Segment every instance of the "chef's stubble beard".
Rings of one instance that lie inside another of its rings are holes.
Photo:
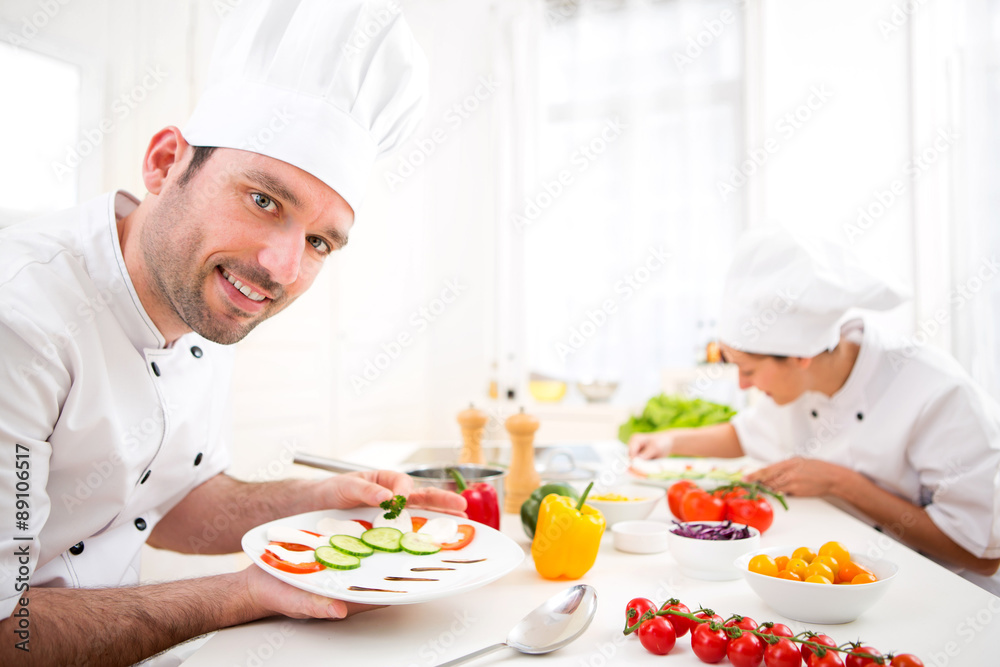
[[[204,237],[202,230],[184,222],[184,212],[187,207],[188,186],[171,189],[151,212],[142,229],[141,246],[152,287],[161,301],[169,305],[186,325],[205,339],[224,345],[236,344],[269,315],[264,314],[256,319],[240,324],[227,324],[213,316],[205,300],[203,292],[206,281],[215,270],[214,266],[202,268],[189,265],[196,257]]]

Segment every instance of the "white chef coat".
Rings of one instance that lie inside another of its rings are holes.
[[[124,263],[119,242],[119,221],[139,204],[131,195],[119,191],[44,219],[0,231],[0,564],[0,617],[8,617],[18,604],[18,550],[29,552],[30,586],[103,587],[138,583],[140,550],[156,523],[191,490],[228,466],[229,395],[233,350],[188,333],[168,347],[140,303]],[[16,508],[18,484],[29,487],[26,510]],[[192,535],[194,548],[209,541],[215,530],[206,525],[206,535]],[[29,461],[26,481],[16,478],[15,461]],[[27,530],[17,526],[16,511],[26,512]]]
[[[745,454],[770,463],[796,455],[836,463],[858,471],[883,488],[925,509],[936,525],[955,542],[979,558],[1000,558],[1000,408],[952,358],[929,346],[914,346],[858,319],[845,323],[841,334],[861,344],[859,354],[845,385],[832,396],[808,391],[790,404],[779,406],[765,396],[757,405],[738,414],[732,421]],[[968,573],[962,575],[993,592],[1000,593],[1000,575],[991,579]]]

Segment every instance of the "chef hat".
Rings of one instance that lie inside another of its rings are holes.
[[[838,345],[841,325],[849,310],[856,308],[884,311],[900,305],[906,298],[901,292],[863,269],[846,248],[828,241],[798,237],[778,227],[747,231],[740,239],[725,281],[720,320],[720,338],[723,343],[743,352],[794,357],[813,357]]]
[[[376,158],[402,142],[414,130],[420,119],[427,85],[427,64],[395,0],[243,0],[223,23],[215,45],[209,75],[209,85],[182,134],[190,145],[234,148],[256,152],[299,167],[329,185],[357,212]]]

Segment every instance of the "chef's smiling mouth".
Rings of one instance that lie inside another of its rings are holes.
[[[245,284],[220,266],[219,268],[224,278],[246,297],[252,301],[257,302],[263,301],[269,297],[257,291],[250,286]]]

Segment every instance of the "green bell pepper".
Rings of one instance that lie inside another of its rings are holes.
[[[522,504],[520,512],[523,527],[528,537],[533,539],[537,524],[540,507],[543,499],[550,494],[555,494],[570,497],[575,501],[579,501],[579,494],[571,485],[560,483],[549,483],[541,486],[532,492],[528,499]]]

